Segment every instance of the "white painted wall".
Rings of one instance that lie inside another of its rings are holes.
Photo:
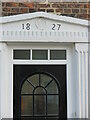
[[[0,120],[1,120],[1,49],[0,51]]]
[[[88,78],[88,89],[89,93],[87,94],[89,95],[88,102],[89,100],[90,101],[90,44],[88,46],[89,50],[89,54],[88,58],[89,62],[88,61],[89,66],[88,71],[89,71]],[[90,120],[90,102],[89,103],[88,106],[88,113],[89,117],[88,117]],[[90,40],[89,39],[89,41],[90,41]]]

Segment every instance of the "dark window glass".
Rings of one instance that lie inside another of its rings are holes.
[[[46,93],[45,89],[41,87],[37,87],[34,92],[34,94],[46,94]]]
[[[33,97],[31,96],[21,96],[21,115],[32,115],[32,113],[33,109],[32,111],[33,105]]]
[[[58,94],[58,87],[55,81],[53,80],[54,81],[50,82],[50,84],[46,87],[47,91],[47,94]]]
[[[13,53],[13,58],[16,59],[25,60],[29,60],[30,58],[30,50],[14,50]]]
[[[42,95],[35,95],[34,107],[35,111],[35,115],[37,115],[41,116],[46,114],[46,96]]]
[[[50,50],[50,59],[53,60],[65,60],[66,58],[66,50]]]
[[[35,60],[47,60],[48,58],[48,50],[32,50],[32,59]]]
[[[39,74],[34,74],[36,75],[32,75],[32,76],[28,78],[28,81],[35,87],[39,85]]]
[[[22,89],[21,93],[24,94],[32,94],[33,93],[33,89],[34,89],[31,84],[30,85],[28,81],[25,81],[22,87]]]
[[[27,78],[23,84],[21,90],[21,116],[25,117],[25,116],[29,117],[28,116],[34,117],[32,116],[39,117],[37,116],[42,117],[48,117],[46,118],[51,117],[52,119],[52,116],[56,118],[58,118],[59,114],[59,92],[57,83],[55,79],[50,75],[39,73],[40,74],[35,74]]]
[[[42,86],[45,87],[52,79],[52,77],[48,76],[45,74],[41,74],[40,77],[41,78],[40,81]]]
[[[58,95],[48,95],[47,98],[47,114],[50,115],[58,115],[59,109],[59,100]]]

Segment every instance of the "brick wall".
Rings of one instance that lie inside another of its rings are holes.
[[[51,0],[51,2],[47,2],[44,0],[42,1],[44,2],[2,2],[2,16],[16,15],[17,14],[30,13],[38,11],[42,11],[56,14],[61,15],[59,14],[63,15],[75,17],[83,19],[87,19],[90,20],[90,2],[53,2],[56,0]]]

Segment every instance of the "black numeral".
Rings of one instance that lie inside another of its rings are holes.
[[[31,28],[30,23],[25,23],[27,24],[22,24],[22,29],[30,30],[30,26]]]
[[[28,22],[26,25],[26,29],[29,30],[30,30],[30,24]]]
[[[58,30],[60,30],[61,24],[57,24],[58,28]]]
[[[24,29],[24,24],[22,24],[22,29]]]
[[[53,24],[52,29],[53,30],[55,30],[55,26],[57,25]]]
[[[52,30],[60,30],[61,24],[52,24]]]

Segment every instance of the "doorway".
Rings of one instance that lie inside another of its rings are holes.
[[[47,119],[51,118],[52,119],[67,118],[67,104],[66,85],[66,65],[14,65],[13,67],[14,77],[13,88],[14,93],[13,98],[13,117],[16,118],[27,119],[25,118],[34,119]]]

